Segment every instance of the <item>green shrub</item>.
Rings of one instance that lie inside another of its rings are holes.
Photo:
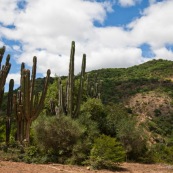
[[[90,158],[89,162],[93,168],[99,169],[104,168],[112,169],[113,168],[117,167],[120,162],[124,161],[125,157],[125,151],[120,143],[116,141],[116,139],[105,135],[101,135],[99,138],[95,139],[95,140],[94,144],[90,153]]]
[[[100,131],[100,132],[104,133],[105,122],[106,120],[105,108],[100,99],[93,98],[89,98],[81,107],[81,114],[86,114],[90,115],[90,119],[96,122]]]
[[[154,145],[150,150],[149,149],[148,156],[149,154],[151,159],[150,162],[159,163],[166,163],[173,164],[173,146],[167,146],[164,144],[158,144]]]
[[[106,127],[107,134],[117,138],[123,145],[126,150],[127,157],[128,159],[138,161],[142,154],[143,155],[146,149],[147,145],[146,140],[147,142],[147,136],[145,133],[144,127],[140,124],[139,125],[138,120],[136,116],[127,112],[128,111],[123,105],[119,104],[110,104],[112,105],[107,105],[107,115],[106,119],[107,129]]]
[[[24,147],[24,152],[21,156],[20,154],[20,159],[25,162],[28,163],[40,163],[40,159],[41,155],[39,149],[35,146],[30,146],[25,148]]]
[[[97,123],[98,122],[92,121],[89,113],[84,113],[80,114],[77,120],[79,124],[81,124],[84,128],[82,129],[84,129],[79,141],[74,145],[72,153],[72,157],[69,159],[69,163],[71,164],[75,164],[82,165],[85,160],[88,159],[89,155],[91,149],[95,138],[98,137],[99,133],[99,131]]]
[[[60,118],[55,117],[51,117],[41,116],[34,125],[34,131],[36,142],[40,148],[44,149],[43,150],[46,154],[58,156],[58,158],[57,162],[64,163],[71,155],[71,154],[73,147],[77,142],[83,131],[82,127],[74,120],[69,117],[65,116],[60,117]]]

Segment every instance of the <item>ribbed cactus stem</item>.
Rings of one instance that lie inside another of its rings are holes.
[[[2,61],[5,51],[5,47],[4,45],[1,49],[0,47],[0,68],[1,70],[1,65]]]
[[[86,62],[86,54],[83,54],[82,64],[81,68],[80,81],[80,85],[79,86],[77,99],[76,108],[74,115],[74,117],[77,117],[79,113],[80,109],[81,102],[83,90],[85,77]]]
[[[72,41],[71,48],[70,60],[69,69],[68,83],[67,102],[68,112],[71,117],[73,116],[74,102],[73,95],[74,97],[74,63],[75,47],[75,43],[76,42]]]
[[[13,108],[13,93],[14,81],[12,78],[9,83],[9,89],[8,96],[7,107],[7,111],[6,126],[6,145],[8,145],[10,140],[11,123],[11,116]]]
[[[44,87],[39,101],[38,104],[33,112],[31,119],[33,121],[38,117],[42,110],[44,106],[44,102],[46,95],[47,91],[50,78],[50,77],[51,72],[49,68],[47,71],[47,75],[45,79]]]
[[[58,97],[59,95],[58,102],[59,114],[62,114],[65,110],[64,109],[64,105],[63,92],[63,87],[61,82],[61,78],[59,78],[58,85]]]
[[[86,81],[87,87],[87,96],[90,97],[96,98],[100,99],[101,95],[102,81],[103,80],[98,80],[98,74],[96,73],[93,78],[93,81],[91,78],[87,78],[87,83]]]
[[[8,75],[9,71],[11,67],[11,65],[9,61],[10,61],[10,55],[7,55],[6,61],[5,65],[2,66],[2,61],[5,51],[5,47],[4,45],[1,49],[0,47],[0,108],[1,106],[4,92],[4,88],[6,81],[6,79]]]
[[[33,103],[34,95],[34,89],[36,74],[37,62],[37,58],[35,55],[33,58],[33,65],[32,72],[31,81],[30,96],[30,108],[32,111],[34,104],[33,106],[34,102]]]

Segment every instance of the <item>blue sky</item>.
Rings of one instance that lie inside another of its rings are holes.
[[[37,76],[42,78],[46,73],[47,69],[51,69],[53,75],[66,75],[68,72],[68,67],[71,41],[74,40],[76,43],[76,53],[75,64],[76,73],[80,72],[81,61],[83,52],[87,54],[87,71],[102,68],[109,68],[128,67],[142,63],[152,59],[164,59],[173,60],[173,17],[172,13],[173,7],[173,0],[57,0],[6,0],[0,0],[0,46],[6,45],[7,52],[11,55],[12,67],[8,76],[7,83],[12,78],[14,78],[16,86],[18,86],[20,77],[20,63],[25,62],[27,68],[31,68],[33,56],[37,56],[38,60],[37,69]]]

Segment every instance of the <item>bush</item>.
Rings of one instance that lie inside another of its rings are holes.
[[[146,140],[147,142],[147,137],[145,133],[144,129],[142,125],[138,123],[138,121],[135,115],[131,114],[128,113],[126,108],[119,104],[113,104],[107,106],[107,122],[106,120],[107,128],[107,133],[105,134],[108,134],[112,136],[117,138],[123,145],[126,150],[127,157],[128,159],[138,161],[141,156],[142,155],[143,155],[146,149],[147,145]]]
[[[80,141],[73,147],[72,156],[69,160],[69,163],[74,164],[82,165],[84,161],[88,159],[89,155],[91,149],[95,138],[98,137],[99,133],[98,126],[96,122],[92,120],[91,119],[90,114],[82,112],[84,113],[80,114],[77,120],[79,124],[81,124],[84,128],[84,130],[80,138]]]
[[[151,147],[146,156],[145,161],[146,161],[150,163],[166,163],[173,164],[173,146],[166,146],[166,144],[156,144],[152,147]]]
[[[63,163],[71,156],[72,151],[73,147],[77,142],[82,133],[83,129],[82,128],[76,121],[71,119],[70,117],[64,116],[63,116],[59,118],[55,117],[51,117],[41,116],[34,125],[34,131],[36,142],[40,148],[42,148],[45,153],[49,155],[53,155],[58,156],[58,162]]]
[[[101,135],[99,138],[95,139],[95,140],[94,144],[90,153],[90,158],[89,162],[93,168],[99,169],[104,168],[113,169],[111,168],[116,168],[120,162],[123,162],[125,158],[125,151],[120,143],[116,141],[116,139],[105,135]]]
[[[96,122],[100,131],[100,132],[104,132],[105,123],[106,119],[105,108],[100,99],[93,98],[89,98],[81,107],[81,114],[88,114],[90,117],[90,119]]]
[[[38,148],[34,146],[28,146],[30,147],[26,147],[24,151],[24,154],[20,155],[19,158],[23,161],[27,163],[40,163],[40,156],[41,156],[40,152]]]

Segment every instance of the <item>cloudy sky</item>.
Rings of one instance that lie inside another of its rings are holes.
[[[51,69],[53,75],[66,75],[68,72],[68,67],[71,41],[74,40],[76,43],[75,69],[77,74],[80,70],[81,62],[83,53],[87,54],[87,71],[95,69],[106,68],[127,67],[139,64],[152,59],[164,59],[173,60],[173,0],[0,0],[0,46],[6,45],[7,53],[11,54],[11,59],[12,67],[7,82],[10,78],[14,78],[16,85],[19,83],[19,77],[20,65],[23,61],[29,69],[32,65],[32,60],[33,56],[37,56],[38,60],[37,74],[41,77],[45,75],[47,69]]]

